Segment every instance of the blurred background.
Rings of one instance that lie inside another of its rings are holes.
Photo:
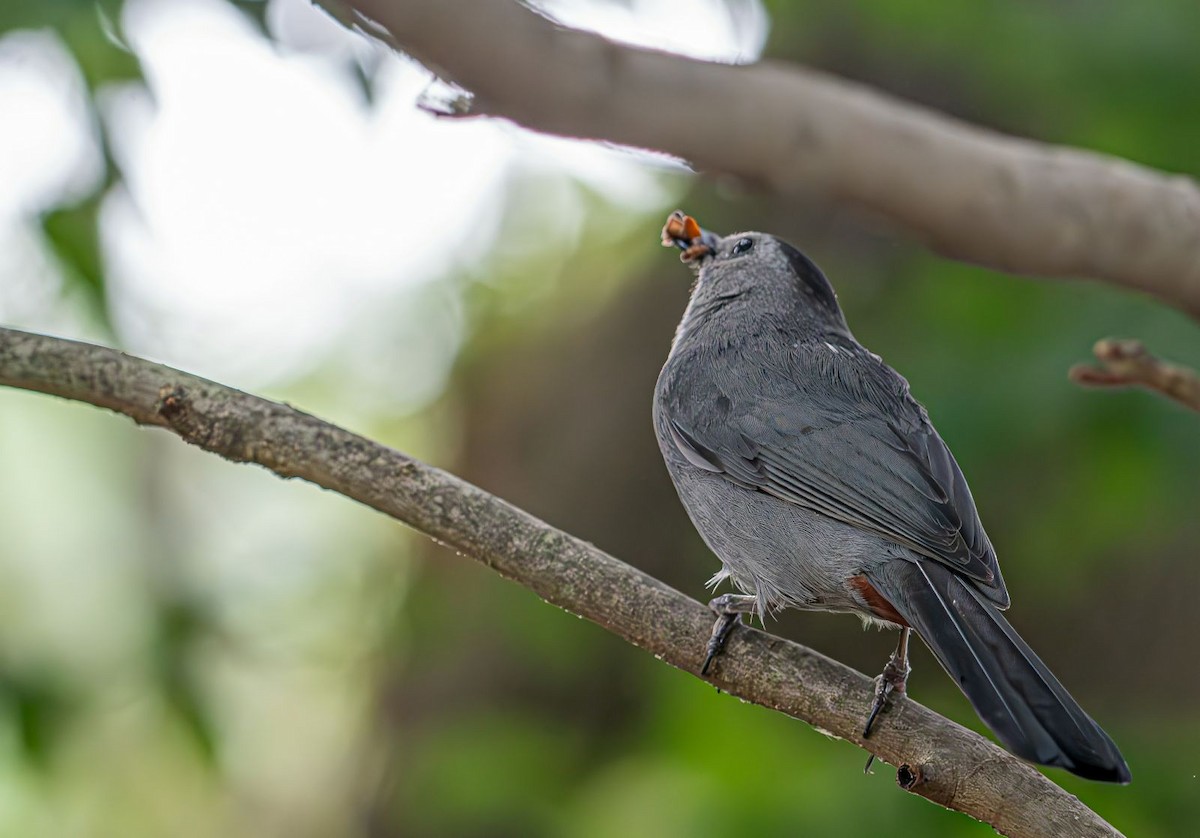
[[[1014,596],[1011,620],[1122,747],[1136,780],[1122,789],[1051,775],[1129,835],[1186,835],[1200,818],[1200,714],[1198,708],[1200,421],[1158,396],[1078,390],[1064,376],[1100,336],[1142,336],[1162,355],[1200,363],[1196,323],[1154,302],[1091,283],[1030,281],[939,259],[876,220],[820,200],[778,200],[692,175],[676,160],[540,136],[489,120],[439,121],[416,106],[431,80],[420,67],[342,29],[302,0],[6,0],[0,7],[0,323],[113,345],[307,410],[453,471],[699,598],[717,566],[689,525],[663,469],[649,422],[651,390],[688,292],[690,274],[657,240],[665,213],[679,205],[715,230],[769,229],[805,248],[832,277],[857,336],[907,376],[966,471]],[[220,460],[89,406],[0,390],[0,836],[448,836],[989,835],[990,829],[897,790],[890,767],[862,775],[863,753],[785,717],[728,697],[347,499]],[[1155,4],[878,0],[856,3],[642,0],[558,0],[539,4],[563,21],[632,42],[734,63],[766,56],[806,63],[996,129],[1112,153],[1173,172],[1200,176],[1200,4],[1183,0]],[[847,616],[788,614],[768,626],[871,674],[879,671],[895,641]],[[923,702],[979,730],[974,713],[922,646],[909,690]]]

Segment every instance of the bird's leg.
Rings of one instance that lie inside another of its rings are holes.
[[[707,652],[700,674],[706,675],[712,662],[722,650],[730,632],[740,621],[740,614],[753,613],[756,609],[757,597],[750,595],[734,594],[730,593],[716,597],[709,602],[709,607],[717,616],[707,647]]]
[[[887,704],[889,698],[893,692],[905,693],[908,675],[912,671],[908,661],[908,642],[911,629],[906,627],[901,629],[900,637],[895,651],[891,656],[882,673],[877,679],[875,696],[872,708],[863,729],[863,738],[868,737],[879,714]],[[870,755],[863,771],[868,773],[874,759],[874,755]]]

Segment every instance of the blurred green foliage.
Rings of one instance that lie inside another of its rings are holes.
[[[862,753],[782,716],[733,701],[508,584],[338,499],[205,458],[91,412],[8,392],[0,395],[0,603],[8,614],[0,664],[0,834],[169,834],[698,836],[731,834],[986,835],[990,830],[896,790],[886,766],[863,778]],[[1123,747],[1136,779],[1129,789],[1098,787],[1055,772],[1052,777],[1130,835],[1186,835],[1200,818],[1200,721],[1192,643],[1200,632],[1197,493],[1200,464],[1196,417],[1145,393],[1086,393],[1067,384],[1064,371],[1104,335],[1141,336],[1163,355],[1200,363],[1195,323],[1153,302],[1094,284],[1029,281],[939,259],[867,220],[819,203],[791,205],[698,182],[686,208],[714,226],[768,227],[804,245],[833,278],[856,334],[907,376],[961,461],[1002,559],[1015,603],[1011,618]],[[489,275],[446,278],[467,288],[471,333],[448,393],[415,416],[346,409],[351,385],[326,371],[275,388],[281,396],[450,468],[698,596],[715,563],[686,523],[658,462],[649,423],[649,392],[686,295],[687,273],[657,249],[658,215],[635,218],[589,193],[580,241],[492,262]],[[1151,4],[873,0],[857,4],[772,1],[770,55],[824,68],[991,127],[1115,154],[1196,177],[1200,144],[1200,5],[1188,0]],[[138,60],[122,45],[118,0],[9,0],[0,6],[0,31],[49,26],[68,44],[92,93],[139,76]],[[61,267],[64,307],[81,291],[102,316],[110,286],[96,218],[103,198],[122,176],[112,160],[96,193],[46,213],[40,226]],[[773,627],[870,672],[882,665],[891,641],[831,615],[788,615]],[[82,584],[113,587],[100,629],[37,627],[36,607],[19,605],[39,585],[59,597]],[[974,714],[928,656],[919,653],[912,689],[919,699],[979,730]],[[536,181],[512,178],[501,240],[536,238],[543,201]],[[80,568],[43,580],[18,561]],[[267,4],[239,3],[262,28]],[[286,535],[261,542],[249,521]],[[203,557],[234,560],[200,572]]]

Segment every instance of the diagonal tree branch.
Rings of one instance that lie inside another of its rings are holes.
[[[766,62],[750,66],[714,64],[616,44],[595,35],[558,27],[512,0],[316,0],[344,21],[346,5],[384,26],[397,46],[476,95],[467,113],[501,116],[546,133],[603,140],[672,153],[707,171],[725,173],[781,193],[820,192],[886,218],[945,255],[1003,270],[1032,275],[1092,277],[1151,294],[1200,318],[1200,189],[1190,178],[1165,174],[1114,157],[1000,135],[802,67]]]
[[[0,327],[0,384],[91,403],[129,416],[140,424],[163,427],[188,442],[233,461],[257,463],[286,478],[299,477],[372,507],[481,562],[568,611],[581,615],[682,670],[698,673],[713,615],[702,605],[636,569],[445,472],[292,408],[106,348]],[[979,819],[1008,836],[1112,836],[1120,834],[1078,800],[1032,768],[989,741],[907,698],[891,709],[868,741],[861,738],[861,726],[874,691],[868,678],[803,646],[745,627],[735,632],[710,681],[726,692],[785,713],[854,743],[898,767],[900,787]]]

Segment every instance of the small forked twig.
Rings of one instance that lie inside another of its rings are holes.
[[[1079,364],[1072,367],[1069,373],[1071,380],[1082,385],[1098,387],[1125,387],[1138,386],[1158,392],[1195,411],[1200,412],[1200,374],[1189,368],[1163,360],[1149,352],[1139,340],[1106,338],[1097,342],[1092,350],[1100,365]]]

